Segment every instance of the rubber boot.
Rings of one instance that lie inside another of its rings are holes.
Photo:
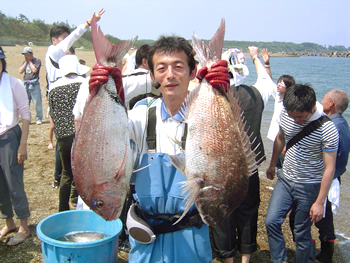
[[[321,241],[321,251],[316,257],[317,260],[323,263],[332,263],[332,259],[334,251],[334,240],[330,240],[332,241]]]

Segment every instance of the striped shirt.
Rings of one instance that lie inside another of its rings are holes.
[[[326,122],[320,127],[309,135],[303,138],[289,149],[286,154],[283,166],[283,172],[286,178],[292,181],[300,183],[321,183],[324,170],[323,152],[330,152],[337,151],[339,135],[332,121]],[[297,124],[292,118],[288,116],[287,111],[283,108],[280,129],[284,132],[286,143],[290,140],[312,121],[321,116],[320,111],[314,113],[308,121],[301,125]]]

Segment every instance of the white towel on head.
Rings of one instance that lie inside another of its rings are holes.
[[[12,90],[10,84],[10,80],[9,76],[6,72],[2,72],[1,76],[0,87],[0,123],[3,125],[12,125],[13,119],[13,97]]]

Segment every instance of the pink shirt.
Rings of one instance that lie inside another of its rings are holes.
[[[31,121],[30,120],[30,111],[29,107],[27,94],[24,86],[21,80],[11,76],[9,76],[10,78],[10,83],[12,91],[13,99],[13,121],[11,125],[5,125],[1,123],[0,124],[0,135],[4,134],[4,133],[18,124],[19,118],[19,114],[23,120],[24,119]]]

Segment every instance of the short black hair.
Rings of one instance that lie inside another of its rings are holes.
[[[148,64],[152,73],[153,74],[154,74],[154,70],[153,59],[154,54],[157,53],[167,54],[178,51],[184,51],[187,56],[188,60],[188,64],[190,68],[190,72],[191,72],[195,69],[196,63],[194,56],[195,56],[195,52],[192,47],[190,43],[185,39],[181,37],[175,36],[161,36],[151,47],[149,53],[148,60]]]
[[[71,33],[70,29],[66,26],[62,25],[57,25],[53,27],[52,27],[50,31],[50,40],[53,38],[51,37],[58,38],[61,34],[66,33],[70,34]]]
[[[2,72],[6,72],[7,73],[6,67],[7,69],[7,64],[5,59],[0,59],[2,64]]]
[[[287,89],[292,86],[295,85],[295,80],[292,76],[288,75],[284,75],[280,76],[277,82],[278,83],[282,81],[283,81],[286,87],[286,89]]]
[[[296,84],[287,89],[287,90],[284,96],[283,101],[283,105],[287,111],[288,112],[312,112],[312,110],[316,104],[316,96],[315,92],[311,86],[310,84]]]
[[[150,47],[148,44],[144,44],[137,49],[135,57],[135,61],[136,65],[135,64],[135,69],[139,68],[142,63],[142,61],[145,57],[147,60]]]

